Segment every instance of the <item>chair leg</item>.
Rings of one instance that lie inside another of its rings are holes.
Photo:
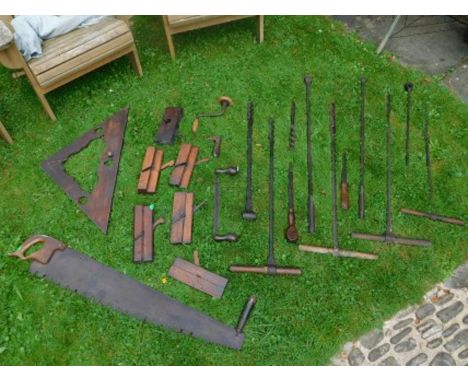
[[[44,94],[43,94],[37,89],[33,86],[34,89],[43,107],[48,115],[52,121],[56,121],[57,119],[46,98]]]
[[[141,77],[143,74],[138,52],[135,46],[132,51],[129,55],[131,60],[132,66],[136,74]]]
[[[6,142],[10,144],[14,143],[11,137],[8,132],[0,120],[0,136],[5,139]]]
[[[167,18],[167,16],[163,16],[163,21],[166,37],[168,44],[169,51],[172,59],[174,60],[176,55],[175,51],[175,47],[174,47],[172,35],[170,29],[169,22]]]
[[[257,40],[260,44],[261,43],[264,41],[264,17],[265,16],[261,15],[259,17],[258,15],[257,28]]]

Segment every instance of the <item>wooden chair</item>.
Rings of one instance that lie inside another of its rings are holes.
[[[61,36],[44,41],[43,46],[43,53],[41,57],[32,59],[27,63],[13,42],[5,49],[0,51],[0,63],[10,69],[18,71],[13,76],[26,75],[49,117],[55,121],[56,117],[44,95],[49,92],[68,83],[73,80],[125,55],[129,55],[134,69],[138,76],[143,75],[138,53],[128,22],[129,18],[125,16],[123,19],[115,18],[108,18],[90,27],[80,28]],[[11,16],[0,16],[1,20],[12,30],[11,21]]]
[[[172,36],[176,34],[207,27],[242,19],[253,16],[220,16],[198,15],[188,15],[180,16],[175,15],[171,16],[163,16],[163,21],[170,54],[173,60],[176,57],[175,49]],[[264,39],[264,16],[255,16],[258,18],[257,29],[257,40],[260,44]]]

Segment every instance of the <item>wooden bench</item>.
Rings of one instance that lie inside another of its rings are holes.
[[[13,43],[6,49],[0,51],[0,63],[10,69],[19,70],[26,75],[44,108],[51,119],[56,121],[56,117],[45,97],[47,93],[81,76],[125,55],[129,55],[134,69],[138,76],[142,76],[142,70],[138,54],[131,31],[127,22],[128,18],[124,20],[116,18],[108,18],[90,27],[80,28],[61,36],[47,40],[43,44],[43,53],[41,57],[32,59],[26,62]],[[0,20],[4,21],[9,29],[13,29],[10,23],[12,17],[6,16],[0,16]]]
[[[239,16],[230,16],[224,15],[220,16],[200,15],[173,15],[171,16],[163,16],[163,20],[166,36],[171,57],[174,59],[176,54],[172,36],[176,34],[207,27],[242,19],[249,17],[255,17],[243,15]],[[258,18],[257,25],[257,41],[261,43],[264,38],[264,16],[254,16]]]

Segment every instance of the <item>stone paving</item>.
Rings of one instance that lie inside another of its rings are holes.
[[[340,352],[330,361],[334,365],[344,365],[348,366],[369,365],[394,366],[402,365],[415,366],[419,365],[442,366],[468,365],[468,263],[457,269],[453,277],[445,282],[437,285],[425,295],[422,303],[417,306],[412,306],[398,313],[392,318],[385,322],[382,329],[376,329],[364,335],[356,341],[346,343]]]
[[[405,66],[409,66],[423,71],[431,75],[436,75],[443,78],[442,83],[468,104],[468,25],[462,23],[449,16],[415,16],[403,16],[394,31],[385,48],[398,57],[400,63]],[[381,42],[395,16],[335,16],[333,17],[345,23],[348,29],[357,33],[361,38],[375,42],[376,46]]]

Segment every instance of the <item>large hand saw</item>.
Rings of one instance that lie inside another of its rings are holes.
[[[62,243],[54,238],[42,235],[36,235],[27,239],[17,251],[10,255],[25,260],[33,260],[29,269],[31,273],[44,277],[64,287],[96,301],[103,305],[111,307],[131,316],[187,334],[218,344],[235,349],[240,349],[243,343],[244,337],[242,329],[246,322],[239,323],[237,329],[232,328],[153,289],[111,268],[100,263],[85,255],[67,247]],[[26,251],[41,242],[43,247],[30,255],[26,255]],[[252,307],[250,305],[247,312],[243,311],[243,316],[248,316]]]

